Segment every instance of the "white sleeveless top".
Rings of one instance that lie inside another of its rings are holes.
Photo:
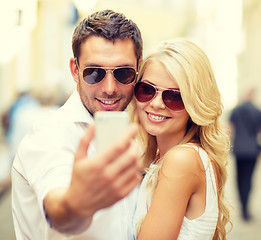
[[[209,158],[207,154],[203,149],[191,144],[182,145],[182,146],[193,147],[199,154],[204,165],[206,173],[206,205],[204,213],[200,217],[190,220],[185,217],[184,218],[178,238],[178,240],[211,240],[214,235],[217,223],[219,210],[218,209],[218,201],[216,185],[215,177],[212,165]],[[141,184],[138,195],[136,209],[132,220],[132,224],[131,228],[133,233],[133,239],[136,239],[136,233],[135,228],[136,224],[142,217],[146,215],[151,204],[151,199],[148,199],[148,194],[147,183],[156,166],[155,164],[151,164],[148,172],[145,176]]]

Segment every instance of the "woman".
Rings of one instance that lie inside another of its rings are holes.
[[[224,187],[227,176],[226,168],[229,149],[229,139],[221,125],[219,118],[222,112],[222,106],[220,93],[208,59],[201,49],[189,41],[182,39],[165,41],[150,55],[144,60],[138,76],[138,81],[135,86],[135,97],[133,113],[133,119],[141,124],[140,139],[143,147],[143,153],[142,157],[148,169],[140,188],[136,211],[133,220],[136,229],[134,234],[138,240],[197,239],[226,239],[226,232],[225,227],[229,221],[229,212],[224,201]]]

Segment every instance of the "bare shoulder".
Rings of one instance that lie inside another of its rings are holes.
[[[173,171],[185,174],[194,173],[198,173],[200,169],[201,170],[205,168],[204,167],[198,152],[194,148],[186,146],[177,146],[172,149],[166,154],[164,159],[163,168],[164,172],[168,172],[173,173]]]

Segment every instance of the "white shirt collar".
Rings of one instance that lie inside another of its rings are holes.
[[[74,90],[74,91],[67,101],[66,102],[57,112],[61,120],[76,122],[92,123],[93,122],[93,118],[88,111],[84,106],[80,98],[79,94],[77,90]]]

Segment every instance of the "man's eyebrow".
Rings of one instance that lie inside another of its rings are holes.
[[[108,66],[98,64],[90,63],[86,63],[88,64],[83,64],[83,66],[84,68],[89,67],[104,67],[102,68],[110,67]],[[117,67],[131,67],[136,68],[132,65],[134,64],[119,64],[121,65],[112,66],[116,68]]]

